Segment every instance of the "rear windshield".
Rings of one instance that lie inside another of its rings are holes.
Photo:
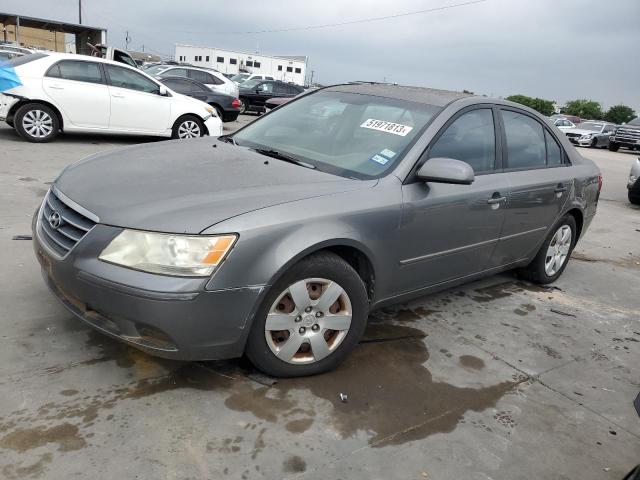
[[[321,171],[351,178],[368,179],[384,176],[396,165],[433,117],[441,110],[437,107],[419,103],[369,95],[325,90],[302,97],[286,104],[237,132],[233,137],[237,145],[257,150],[273,150],[308,163]]]
[[[34,53],[21,56],[14,58],[2,63],[15,67],[21,65],[49,56],[45,53],[38,52],[40,53]]]

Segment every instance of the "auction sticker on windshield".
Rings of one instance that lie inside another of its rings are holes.
[[[359,126],[362,128],[366,128],[393,134],[401,136],[406,136],[414,127],[375,119],[368,119]]]

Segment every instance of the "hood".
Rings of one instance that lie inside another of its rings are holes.
[[[164,232],[197,234],[214,224],[247,212],[289,202],[364,188],[374,185],[377,181],[362,181],[343,178],[264,156],[250,150],[207,137],[199,139],[167,141],[129,147],[91,156],[66,168],[55,181],[55,187],[72,200],[99,217],[100,223],[122,227]]]

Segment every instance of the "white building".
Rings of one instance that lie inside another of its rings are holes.
[[[305,81],[307,56],[270,56],[253,53],[248,53],[209,47],[205,47],[177,44],[175,48],[175,61],[184,62],[197,66],[213,68],[223,73],[236,74],[241,72],[256,73],[272,76],[276,79],[304,86]]]

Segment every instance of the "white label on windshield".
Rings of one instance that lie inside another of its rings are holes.
[[[359,126],[362,128],[366,128],[385,132],[390,133],[401,136],[405,136],[414,128],[409,126],[408,126],[391,122],[373,119],[367,119],[364,123]]]

